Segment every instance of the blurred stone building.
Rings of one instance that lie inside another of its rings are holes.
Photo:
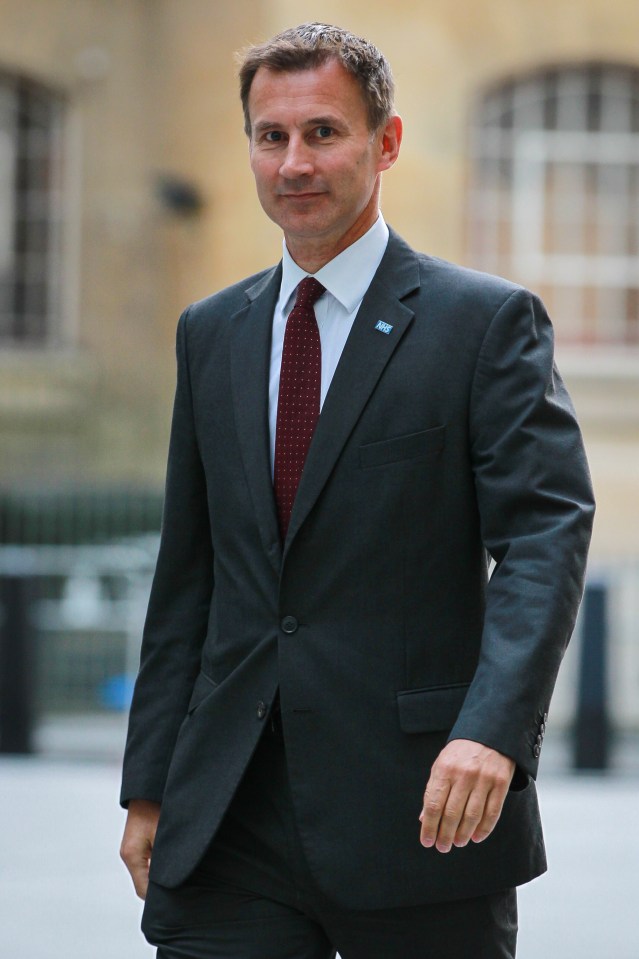
[[[0,486],[2,490],[125,484],[161,491],[174,376],[173,347],[176,319],[185,304],[275,261],[281,252],[278,231],[261,213],[253,190],[234,74],[233,51],[295,23],[317,17],[346,26],[378,42],[395,68],[398,108],[407,129],[400,163],[384,180],[385,217],[414,247],[513,278],[541,292],[555,320],[559,363],[568,381],[586,434],[599,501],[594,561],[620,563],[639,555],[639,7],[635,0],[479,0],[475,2],[344,0],[0,0]]]

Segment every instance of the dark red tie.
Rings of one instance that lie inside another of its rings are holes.
[[[281,535],[285,539],[294,500],[308,450],[320,411],[321,365],[321,351],[320,338],[313,306],[325,289],[314,277],[305,277],[298,286],[296,301],[287,319],[281,363],[276,428],[274,483]]]

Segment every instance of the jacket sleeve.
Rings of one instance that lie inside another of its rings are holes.
[[[121,801],[124,806],[132,798],[161,801],[167,774],[179,728],[185,716],[194,681],[199,669],[201,650],[206,633],[213,586],[213,557],[207,500],[206,482],[195,431],[187,353],[188,308],[179,320],[177,335],[177,382],[171,431],[160,547],[143,635],[140,669],[134,690],[124,762]]]
[[[525,772],[535,777],[550,700],[561,660],[573,629],[582,591],[594,509],[594,503],[586,459],[572,404],[554,364],[552,327],[542,303],[525,290],[516,289],[493,317],[478,356],[470,403],[471,456],[484,545],[496,564],[487,588],[485,619],[478,667],[450,739],[463,738],[479,741],[513,758]]]

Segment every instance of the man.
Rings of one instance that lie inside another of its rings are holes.
[[[388,63],[374,46],[335,27],[307,23],[245,53],[239,76],[251,164],[263,210],[284,230],[283,263],[191,306],[177,329],[178,375],[160,553],[149,607],[126,753],[122,797],[129,810],[122,852],[145,907],[143,929],[162,959],[327,959],[338,950],[343,959],[472,959],[515,956],[516,886],[544,872],[545,860],[534,782],[553,684],[579,605],[593,507],[585,457],[570,401],[553,364],[551,327],[541,302],[520,287],[416,253],[386,226],[379,213],[380,176],[397,160],[402,136]]]

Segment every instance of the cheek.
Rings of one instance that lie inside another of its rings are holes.
[[[272,178],[278,167],[278,163],[262,156],[252,158],[250,163],[251,169],[255,178],[258,183],[268,182]]]
[[[272,178],[265,176],[263,171],[254,174],[255,176],[256,191],[259,198],[263,203],[269,202],[274,192],[273,182]]]

